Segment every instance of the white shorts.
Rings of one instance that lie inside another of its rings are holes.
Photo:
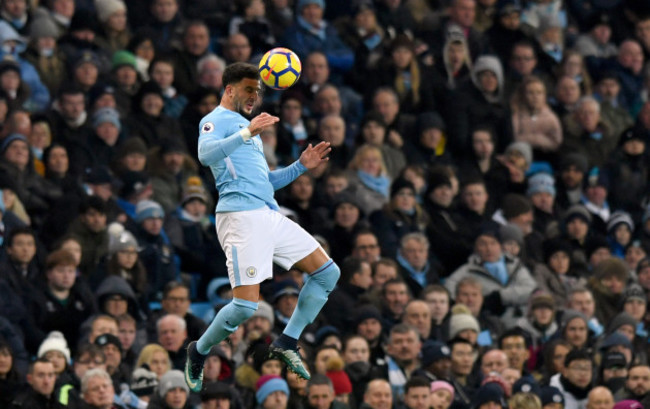
[[[250,211],[216,213],[216,226],[218,238],[227,257],[227,266],[230,283],[233,288],[243,285],[258,284],[272,277],[273,264],[274,262],[287,270],[320,247],[319,243],[299,225],[276,211],[266,207]]]

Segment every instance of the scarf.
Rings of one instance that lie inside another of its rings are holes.
[[[420,71],[416,61],[412,61],[408,71],[400,70],[395,77],[395,89],[400,97],[401,100],[406,97],[406,93],[410,92],[412,96],[414,105],[419,104]]]
[[[583,400],[587,398],[588,394],[591,390],[592,386],[590,385],[584,388],[581,388],[571,383],[567,378],[560,374],[560,382],[566,392],[570,393],[572,395],[578,400]]]
[[[505,261],[505,257],[502,255],[498,261],[494,262],[484,262],[483,266],[489,273],[492,276],[504,286],[508,283],[509,277],[506,266]]]
[[[306,21],[302,16],[298,16],[297,19],[298,25],[302,28],[307,31],[311,34],[317,37],[322,41],[326,41],[326,30],[327,24],[325,21],[321,21],[318,27],[311,24]]]
[[[405,374],[395,361],[389,356],[386,356],[386,361],[388,368],[388,381],[390,382],[394,397],[403,397],[405,385],[407,381]]]
[[[428,261],[424,268],[420,271],[415,270],[413,266],[403,257],[399,251],[398,251],[396,259],[399,264],[406,270],[407,270],[411,278],[418,282],[418,284],[424,288],[427,284],[427,279],[426,275],[429,269],[429,264]]]
[[[362,183],[367,187],[372,190],[381,194],[385,197],[389,197],[389,191],[390,183],[389,179],[385,176],[373,176],[368,173],[358,169],[357,174]]]

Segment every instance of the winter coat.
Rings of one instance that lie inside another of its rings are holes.
[[[416,206],[414,215],[407,214],[397,209],[389,203],[383,209],[375,211],[370,215],[369,220],[371,226],[376,235],[381,246],[382,254],[387,257],[394,258],[400,246],[400,241],[403,236],[409,233],[416,232],[424,232],[429,221],[428,215],[418,206]]]
[[[30,387],[29,389],[15,398],[9,407],[9,409],[63,409],[66,407],[58,402],[56,393],[53,393],[49,398],[36,392],[35,390]]]
[[[560,121],[550,108],[546,106],[538,113],[531,115],[522,110],[518,112],[513,113],[512,117],[513,135],[514,140],[518,142],[520,141],[527,142],[534,148],[543,151],[556,151],[561,144],[563,139]]]
[[[149,148],[159,145],[164,139],[177,139],[183,133],[179,121],[162,113],[156,118],[142,112],[137,112],[129,117],[127,121],[130,132],[130,137],[139,137],[143,139]]]
[[[586,409],[587,400],[586,396],[584,399],[579,399],[569,392],[565,390],[565,388],[560,380],[561,374],[559,373],[552,376],[549,385],[558,388],[564,397],[565,402],[564,407],[566,409]]]
[[[380,210],[388,201],[388,197],[366,186],[357,175],[356,171],[349,171],[348,176],[349,184],[347,190],[354,197],[360,208],[365,215],[368,215],[377,210]]]
[[[106,230],[99,232],[94,232],[89,229],[78,219],[73,222],[68,232],[71,234],[79,237],[82,249],[82,258],[79,268],[86,276],[93,272],[102,258],[107,254],[108,248],[108,234]]]
[[[594,314],[600,323],[609,323],[620,311],[622,303],[622,294],[613,294],[602,284],[600,280],[594,276],[590,278],[588,283],[593,294],[596,307],[595,314]]]
[[[470,256],[467,263],[456,270],[445,282],[445,286],[450,294],[456,294],[456,286],[463,278],[470,277],[474,278],[481,283],[482,293],[485,296],[497,290],[505,310],[502,315],[502,319],[507,322],[513,322],[516,317],[522,315],[522,309],[527,303],[530,295],[536,287],[536,283],[529,271],[521,262],[518,258],[509,255],[504,253],[507,271],[509,278],[508,282],[504,286],[482,266],[482,262],[476,254]]]
[[[154,236],[148,233],[139,227],[135,235],[140,247],[139,258],[142,262],[148,274],[148,280],[150,287],[149,301],[160,300],[165,285],[170,281],[177,280],[179,272],[174,251],[170,241],[163,230],[159,235]]]
[[[443,208],[433,203],[429,202],[425,204],[425,209],[430,218],[430,222],[426,230],[426,235],[430,243],[430,253],[437,258],[443,266],[446,275],[455,270],[465,262],[473,250],[473,242],[470,237],[474,233],[467,230],[462,219],[454,212],[448,208]]]
[[[55,297],[45,285],[40,286],[31,304],[30,310],[36,324],[46,333],[56,330],[62,332],[69,345],[73,347],[80,336],[80,323],[82,323],[96,312],[96,307],[93,295],[87,287],[78,280],[72,288],[68,297],[65,303]]]
[[[331,326],[341,329],[348,329],[353,328],[354,318],[351,313],[359,305],[358,299],[365,294],[366,290],[360,287],[347,283],[341,283],[330,294],[327,301],[322,310],[321,314]]]
[[[564,124],[564,142],[562,148],[563,152],[569,151],[582,153],[588,158],[590,166],[601,166],[605,164],[611,154],[615,149],[618,143],[619,135],[614,135],[609,124],[602,119],[598,125],[595,136],[586,132],[573,116],[565,117]]]
[[[175,175],[169,172],[163,165],[159,149],[154,148],[149,156],[149,172],[154,193],[152,199],[160,204],[167,214],[172,213],[181,201],[183,186],[189,177],[196,176],[198,172],[198,168],[196,164],[189,155],[184,155],[183,166],[179,174]]]
[[[605,167],[606,172],[610,179],[610,186],[608,190],[608,201],[612,209],[622,209],[628,211],[632,216],[634,220],[640,220],[644,211],[643,203],[647,193],[648,184],[650,181],[649,175],[650,169],[647,156],[643,154],[635,156],[628,155],[619,148],[615,151],[610,160]]]
[[[580,286],[584,286],[586,282],[583,278],[579,278],[571,276],[561,276],[552,272],[545,264],[537,263],[533,272],[533,276],[537,284],[537,288],[541,289],[545,292],[550,293],[553,297],[558,308],[562,307],[567,303],[570,289]]]

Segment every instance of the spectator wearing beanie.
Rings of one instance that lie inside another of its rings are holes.
[[[348,374],[343,370],[345,365],[343,361],[340,357],[335,356],[329,359],[326,366],[326,375],[332,383],[336,400],[345,404],[349,403],[350,394],[352,394],[353,388]]]
[[[640,321],[626,312],[618,313],[607,326],[606,330],[606,334],[611,334],[617,332],[625,335],[632,345],[635,362],[647,362],[647,354],[646,350],[647,342],[647,337],[637,335],[637,330],[640,326],[641,330],[645,332],[643,328],[643,321]]]
[[[635,330],[637,335],[641,337],[647,337],[647,332],[644,323],[647,310],[647,296],[642,287],[639,284],[633,283],[628,285],[623,294],[623,311],[630,315],[637,320],[638,324]]]
[[[114,53],[111,62],[111,74],[115,88],[114,95],[117,105],[122,108],[124,113],[129,113],[133,111],[134,104],[132,103],[132,99],[137,92],[140,86],[140,81],[137,70],[137,63],[136,56],[128,50],[121,50]]]
[[[135,235],[141,249],[139,256],[148,274],[148,281],[150,285],[150,299],[160,300],[162,296],[164,286],[170,281],[177,279],[178,273],[178,268],[175,258],[176,256],[172,245],[163,229],[163,222],[165,215],[163,208],[156,202],[151,200],[141,200],[136,207],[135,221],[138,225]]]
[[[401,239],[405,234],[415,232],[424,232],[429,222],[429,217],[417,202],[415,186],[409,181],[403,178],[398,178],[391,183],[390,192],[390,201],[385,207],[370,214],[369,219],[378,240],[382,245],[382,253],[394,258],[397,253]]]
[[[69,362],[70,364],[71,354],[66,339],[60,331],[52,331],[40,345],[37,354],[37,358],[44,358],[53,363],[55,374],[60,377],[68,368]]]
[[[130,406],[135,406],[136,399],[145,402],[150,402],[159,384],[159,381],[155,373],[143,367],[141,367],[134,370],[131,377],[130,390],[121,393],[120,397],[124,403]]]
[[[502,201],[501,208],[492,218],[499,223],[507,223],[516,225],[520,228],[524,236],[524,240],[523,255],[526,257],[518,256],[526,262],[527,260],[539,262],[543,261],[543,255],[541,249],[544,236],[533,229],[534,217],[534,208],[528,198],[522,195],[512,193],[505,196]]]
[[[94,112],[91,119],[93,132],[87,143],[89,148],[94,155],[85,161],[92,160],[86,167],[99,166],[111,166],[116,158],[120,143],[120,134],[122,127],[118,111],[115,108],[103,107]]]
[[[32,22],[29,28],[29,33],[30,39],[34,40],[29,43],[23,56],[37,71],[41,80],[49,91],[50,95],[57,95],[58,90],[62,82],[66,79],[68,74],[65,65],[65,56],[58,48],[56,41],[59,37],[59,31],[54,21],[50,16],[44,14],[36,17]],[[38,41],[41,39],[47,39],[44,41]]]
[[[417,128],[417,134],[414,143],[407,143],[404,147],[405,152],[409,164],[415,164],[426,168],[430,168],[437,165],[447,165],[453,162],[446,147],[446,127],[443,118],[436,112],[423,112],[418,116],[416,124]]]
[[[609,244],[606,237],[600,234],[595,234],[589,237],[588,237],[585,243],[585,254],[587,259],[589,271],[593,271],[594,268],[604,260],[608,259],[612,256]]]
[[[462,304],[457,304],[452,308],[449,329],[449,339],[453,339],[458,336],[467,340],[475,346],[477,345],[478,336],[481,331],[479,323],[467,307]]]
[[[158,396],[155,396],[149,404],[147,408],[154,409],[190,409],[191,407],[189,400],[189,389],[184,379],[183,373],[179,370],[170,370],[160,378],[158,388]]]
[[[438,170],[430,173],[427,179],[423,206],[431,221],[426,230],[426,234],[432,248],[435,252],[444,268],[445,274],[450,273],[465,263],[472,250],[472,239],[474,232],[467,231],[462,219],[456,212],[452,211],[452,204],[454,196],[451,178],[445,171]]]
[[[557,192],[557,196],[556,201],[561,209],[567,210],[571,205],[579,204],[583,193],[583,181],[588,169],[588,161],[586,157],[579,153],[569,153],[560,157],[558,168],[559,172],[556,186]]]
[[[537,283],[539,288],[551,295],[555,301],[556,305],[560,306],[565,305],[568,299],[570,289],[586,285],[586,279],[576,276],[571,263],[571,257],[572,249],[570,244],[565,240],[561,238],[555,238],[544,241],[543,245],[544,263],[539,263],[535,265],[533,275]]]
[[[430,400],[432,409],[448,409],[452,402],[453,402],[455,393],[452,385],[445,381],[435,381],[431,383],[431,395]]]
[[[618,147],[610,159],[605,169],[615,183],[611,185],[609,193],[610,206],[615,209],[626,209],[633,213],[633,219],[638,220],[642,213],[642,209],[639,205],[647,194],[647,188],[650,168],[647,161],[648,145],[647,132],[639,127],[632,127],[623,131],[620,135]]]
[[[531,344],[531,353],[528,366],[531,368],[535,368],[541,360],[544,347],[556,334],[559,328],[555,318],[557,308],[554,299],[550,294],[543,291],[537,291],[531,295],[527,316],[519,319],[516,325],[530,334]]]
[[[265,400],[270,399],[274,404],[272,407],[279,409],[287,409],[287,404],[289,396],[289,388],[287,382],[279,376],[275,375],[262,375],[256,383],[256,395],[255,393],[257,404],[261,407],[265,407]]]
[[[122,0],[96,0],[95,5],[99,22],[103,29],[96,38],[98,45],[112,54],[120,50],[124,50],[128,45],[131,35],[128,28],[126,18],[122,20],[118,18],[126,15],[126,6]]]
[[[524,192],[526,188],[526,174],[530,168],[533,160],[533,154],[531,145],[527,142],[523,141],[514,142],[507,146],[504,153],[503,163],[509,170],[509,191],[514,192]]]
[[[514,258],[508,254],[503,252],[499,232],[499,224],[492,222],[487,222],[482,228],[475,241],[475,253],[469,258],[467,263],[459,268],[446,280],[445,285],[450,294],[456,294],[456,286],[465,277],[475,278],[481,285],[484,298],[483,307],[512,325],[516,322],[516,311],[527,303],[529,297],[536,285],[528,270],[518,258]]]
[[[593,293],[596,304],[596,310],[595,315],[601,323],[609,323],[620,310],[623,299],[623,292],[626,283],[629,277],[627,267],[623,261],[615,258],[611,258],[603,261],[594,269],[593,275],[589,280],[589,286]]]
[[[581,202],[592,216],[591,226],[596,233],[605,235],[607,232],[607,226],[606,224],[610,217],[612,208],[608,200],[609,192],[612,182],[611,176],[607,174],[605,169],[593,167],[586,176],[585,181],[584,193]]]
[[[611,215],[607,222],[607,238],[612,255],[621,259],[625,259],[625,251],[627,247],[632,240],[632,236],[634,232],[634,222],[631,217],[630,214],[624,211],[618,210]]]
[[[592,218],[591,213],[587,210],[585,206],[581,204],[571,206],[564,214],[562,221],[562,226],[563,238],[569,242],[572,248],[571,257],[571,263],[572,267],[578,274],[586,276],[588,272],[587,261],[587,257],[585,253],[585,243],[590,233]]]
[[[418,376],[426,378],[432,382],[439,380],[449,380],[451,377],[451,349],[444,343],[437,340],[427,340],[422,345],[420,355],[420,369],[413,372],[412,376]]]
[[[557,229],[556,223],[559,218],[559,212],[555,202],[556,192],[555,181],[554,177],[549,174],[544,172],[540,172],[532,176],[528,179],[528,187],[526,194],[533,206],[533,229],[546,237],[551,229]]]

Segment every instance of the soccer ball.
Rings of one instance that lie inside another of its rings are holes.
[[[275,90],[283,90],[289,88],[297,82],[301,73],[301,63],[297,55],[292,50],[285,48],[279,47],[270,50],[263,56],[260,62],[258,71],[263,82],[269,87]]]

